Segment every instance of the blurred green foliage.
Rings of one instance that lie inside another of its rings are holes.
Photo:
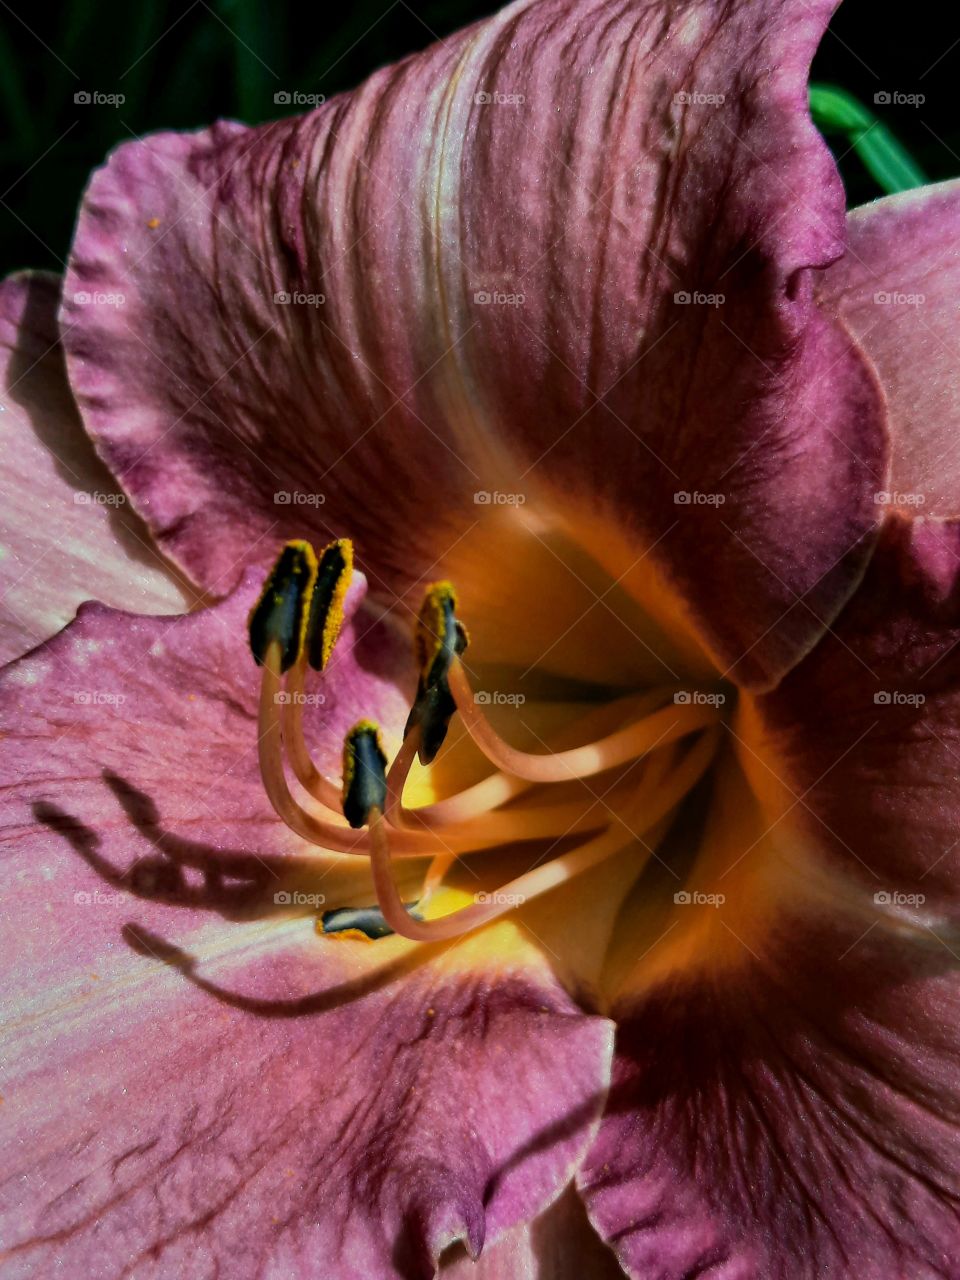
[[[89,173],[117,143],[159,128],[197,128],[222,115],[259,123],[292,109],[274,100],[278,92],[331,95],[358,83],[376,67],[422,47],[499,7],[488,0],[436,0],[416,4],[401,0],[354,0],[340,7],[267,0],[66,0],[59,7],[0,0],[0,216],[4,228],[2,271],[29,265],[58,269],[66,255],[78,202]],[[926,102],[922,108],[883,106],[882,128],[905,141],[907,150],[934,179],[960,172],[960,130],[948,89],[960,51],[946,50],[950,41],[931,31],[933,23],[916,23],[907,31],[884,29],[869,0],[847,0],[824,41],[814,69],[818,79],[845,86],[860,101],[871,105],[878,90],[924,87]],[[830,137],[854,203],[878,194],[876,178],[859,160],[853,136],[841,130]],[[123,95],[123,103],[76,101],[82,94]]]
[[[926,176],[888,127],[851,95],[835,86],[811,84],[809,92],[812,119],[828,139],[838,136],[847,140],[853,153],[857,155],[882,192],[890,194],[918,187],[927,181]]]

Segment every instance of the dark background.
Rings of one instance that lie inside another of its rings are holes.
[[[3,227],[1,273],[24,266],[60,268],[66,255],[77,205],[88,175],[115,144],[153,129],[199,127],[222,115],[256,123],[285,113],[273,100],[278,89],[330,95],[355,85],[379,65],[416,50],[501,6],[480,0],[448,0],[411,4],[403,0],[348,0],[343,5],[288,3],[278,0],[68,0],[60,8],[19,0],[0,0],[0,218]],[[847,0],[834,20],[815,61],[813,80],[838,85],[853,93],[890,127],[932,181],[960,174],[960,113],[957,108],[960,73],[960,10],[898,5],[885,21],[875,0]],[[880,194],[844,139],[832,139],[852,205]],[[922,106],[874,106],[874,94],[882,90],[926,95]],[[126,95],[122,106],[76,104],[73,95],[82,90]]]

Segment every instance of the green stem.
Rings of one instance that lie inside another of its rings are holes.
[[[877,117],[847,92],[834,86],[811,84],[809,88],[810,109],[813,120],[822,133],[844,136],[870,174],[887,195],[924,185],[928,181],[925,174],[891,132]]]

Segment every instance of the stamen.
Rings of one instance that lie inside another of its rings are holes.
[[[410,915],[399,895],[392,875],[390,839],[382,813],[374,807],[369,814],[374,885],[384,919],[395,932],[416,941],[429,942],[453,938],[484,925],[517,906],[572,879],[640,839],[676,806],[709,766],[717,745],[719,730],[713,729],[698,740],[663,785],[651,797],[638,792],[638,804],[629,821],[637,823],[640,829],[635,832],[625,818],[616,816],[607,830],[575,849],[508,882],[497,892],[487,895],[487,900],[430,921],[417,920]]]
[[[450,721],[456,709],[444,676],[436,685],[426,685],[421,678],[416,696],[405,726],[405,738],[418,731],[418,754],[421,764],[428,765],[432,763],[446,738]]]
[[[717,721],[717,711],[712,706],[698,703],[670,705],[592,744],[557,753],[528,753],[512,747],[499,736],[477,703],[459,657],[454,657],[448,672],[449,687],[465,725],[475,743],[498,768],[532,782],[558,782],[588,777],[624,763],[646,752],[656,743],[665,745]]]
[[[381,743],[378,726],[370,720],[362,720],[356,724],[346,737],[343,750],[343,813],[352,828],[360,828],[368,823],[371,810],[382,812],[386,799],[387,788],[386,773],[387,758]]]
[[[502,772],[496,772],[458,793],[432,804],[402,810],[403,820],[432,828],[442,829],[449,825],[480,817],[528,790],[534,785],[526,780],[513,777]],[[403,825],[398,821],[393,825]]]
[[[447,852],[435,855],[425,873],[419,904],[421,908],[425,905],[441,885],[447,873],[457,859],[457,855]]]
[[[428,685],[437,683],[445,674],[455,654],[464,650],[467,640],[466,632],[456,618],[457,594],[452,584],[445,580],[428,586],[418,618],[415,635],[415,647],[421,678]]]
[[[258,755],[262,780],[269,799],[276,813],[295,834],[312,843],[332,852],[367,854],[368,844],[361,833],[355,834],[342,824],[318,819],[301,808],[290,793],[284,774],[282,756],[281,709],[277,696],[280,690],[282,654],[279,640],[273,640],[268,644],[264,657],[259,709]]]
[[[363,836],[353,836],[339,823],[320,820],[304,811],[291,795],[284,776],[282,757],[281,711],[284,705],[289,706],[281,692],[281,676],[291,667],[300,667],[306,641],[310,603],[317,572],[316,558],[310,543],[292,540],[284,546],[249,617],[248,625],[251,650],[262,671],[259,717],[258,751],[261,774],[268,797],[278,815],[297,835],[328,851],[366,854],[368,842]]]
[[[393,935],[394,931],[385,921],[378,907],[348,908],[332,909],[324,912],[321,917],[321,929],[324,935],[339,939],[344,938],[374,940]],[[419,918],[415,903],[406,904],[414,918]]]
[[[567,802],[550,805],[534,805],[520,810],[500,811],[485,810],[481,826],[485,843],[494,839],[503,831],[503,843],[513,843],[536,838],[549,838],[594,829],[604,825],[603,803],[595,798],[592,806],[584,796]],[[417,729],[404,740],[386,776],[386,798],[383,808],[384,819],[399,831],[417,829],[417,811],[405,810],[402,805],[402,794],[417,748]],[[444,842],[444,851],[436,856],[437,865],[447,868],[457,855],[456,847],[470,840],[470,833],[476,829],[474,822],[469,819],[456,825],[440,826],[436,836]],[[658,740],[649,743],[649,751],[669,745],[665,727]],[[461,852],[476,851],[472,843]],[[426,878],[440,873],[429,869]]]
[[[456,708],[447,683],[447,673],[451,662],[467,648],[468,633],[456,617],[457,595],[450,582],[438,582],[428,587],[418,618],[415,635],[415,648],[419,669],[417,693],[404,730],[405,740],[415,729],[419,729],[418,754],[421,764],[426,765],[432,763],[445,739],[451,718]]]
[[[353,571],[353,548],[350,539],[340,539],[327,544],[320,556],[305,622],[305,644],[288,675],[286,693],[280,697],[284,704],[283,738],[295,776],[308,793],[328,808],[339,811],[340,789],[318,770],[311,758],[303,736],[303,706],[305,702],[305,660],[316,669],[324,669],[336,643],[343,622],[343,604]]]
[[[308,627],[308,660],[313,668],[322,671],[326,666],[342,627],[344,602],[353,572],[353,546],[351,540],[343,538],[329,543],[321,553],[310,607]]]
[[[417,623],[418,690],[401,746],[390,770],[376,724],[360,720],[345,738],[341,791],[315,767],[303,737],[305,663],[322,670],[328,662],[342,624],[344,600],[352,572],[352,545],[344,538],[326,546],[319,564],[309,543],[296,541],[285,545],[249,618],[250,647],[261,669],[259,760],[265,789],[277,814],[296,835],[327,851],[370,857],[379,908],[326,913],[324,932],[378,937],[393,931],[420,942],[450,938],[478,927],[608,858],[659,824],[706,768],[717,744],[716,709],[704,702],[662,705],[666,690],[656,690],[641,701],[645,714],[637,721],[586,745],[541,754],[517,750],[500,738],[475,699],[461,661],[469,637],[456,616],[457,594],[448,582],[429,587]],[[501,891],[447,917],[425,922],[421,911],[459,855],[531,840],[559,840],[594,832],[583,844],[509,882]],[[413,812],[403,810],[402,793],[415,757],[429,765],[443,743],[453,711],[459,710],[472,739],[500,771],[457,796]],[[626,803],[622,776],[590,805],[583,795],[565,803],[489,811],[539,783],[570,783],[620,766],[655,751]],[[431,856],[418,906],[403,903],[392,877],[391,859]],[[306,810],[291,793],[284,770],[284,748],[300,784],[325,807],[319,814]],[[676,764],[676,749],[659,750],[708,725],[713,727]],[[611,724],[608,707],[598,728]],[[583,733],[591,716],[577,727]]]
[[[417,754],[420,746],[421,731],[418,725],[407,733],[387,775],[387,792],[384,813],[388,822],[397,827],[403,826],[405,812],[402,805],[402,795],[414,758]]]
[[[281,657],[279,643],[275,641],[268,646],[264,660],[259,709],[258,753],[261,776],[267,795],[277,815],[297,835],[327,852],[369,856],[369,836],[365,830],[352,831],[339,816],[318,817],[308,812],[295,800],[288,787],[283,768],[280,704],[276,698],[281,682],[280,667]],[[442,845],[431,834],[401,833],[395,852],[398,857],[427,857]]]
[[[675,762],[678,749],[674,744],[661,750],[654,749],[644,761],[642,768],[642,776],[639,785],[643,795],[650,795],[660,784]],[[425,873],[419,905],[423,907],[443,881],[447,873],[459,856],[448,851],[444,851],[433,858]],[[596,804],[607,805],[606,794],[595,800]],[[639,793],[635,791],[630,798],[636,803],[636,797]]]
[[[313,549],[307,541],[294,540],[285,545],[266,580],[262,592],[249,617],[248,626],[251,650],[258,664],[263,665],[269,645],[276,643],[280,654],[280,671],[285,672],[296,662],[304,648],[310,600],[316,578],[317,562]]]

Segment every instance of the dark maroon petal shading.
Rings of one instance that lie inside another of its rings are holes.
[[[613,1084],[600,1134],[579,1178],[590,1217],[635,1280],[680,1280],[699,1275],[725,1280],[908,1280],[954,1280],[960,1244],[960,1007],[955,954],[932,938],[906,943],[883,926],[866,933],[861,920],[784,906],[770,950],[744,955],[740,970],[661,985],[639,1005],[621,1008]]]

